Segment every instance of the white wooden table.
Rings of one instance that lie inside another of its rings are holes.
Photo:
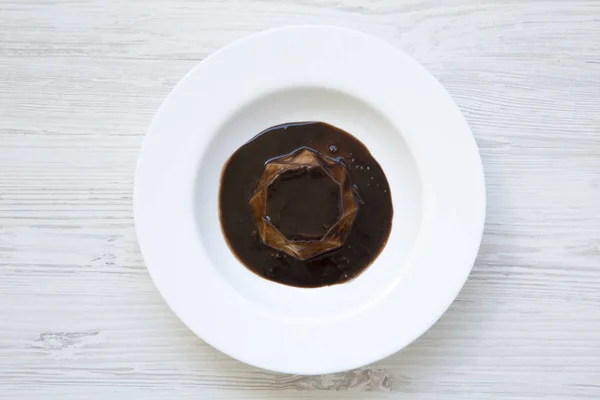
[[[138,1],[78,0],[0,0],[0,399],[456,399],[600,399],[600,0],[495,0],[301,0],[225,1],[157,0]],[[190,68],[216,49],[237,38],[267,28],[296,23],[336,24],[372,33],[400,47],[428,68],[450,91],[468,119],[481,150],[488,187],[488,217],[480,254],[469,281],[449,311],[430,331],[403,352],[361,370],[318,377],[279,375],[252,368],[221,354],[198,339],[168,309],[151,282],[138,249],[132,219],[132,182],[138,149],[147,126],[165,95]]]

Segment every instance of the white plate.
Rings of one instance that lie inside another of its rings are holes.
[[[484,177],[477,147],[466,121],[447,92],[424,68],[396,48],[374,37],[341,28],[317,26],[298,26],[271,30],[248,37],[221,49],[193,69],[171,92],[156,114],[144,141],[136,173],[134,204],[138,239],[149,271],[159,291],[176,314],[195,333],[217,349],[248,364],[275,371],[304,374],[330,373],[363,366],[399,351],[427,330],[447,309],[467,279],[479,248],[485,217]],[[291,288],[258,277],[237,261],[222,236],[218,214],[218,192],[221,169],[231,153],[263,129],[280,123],[309,120],[326,121],[355,135],[367,146],[388,177],[394,206],[393,226],[386,248],[365,272],[349,283],[314,289]]]

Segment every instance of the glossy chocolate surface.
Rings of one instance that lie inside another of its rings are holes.
[[[223,233],[234,254],[248,269],[269,280],[297,287],[318,287],[342,283],[352,279],[365,270],[381,252],[390,233],[393,213],[390,189],[384,172],[365,146],[349,133],[323,122],[300,122],[275,126],[262,132],[235,152],[223,168],[219,198],[220,216]]]

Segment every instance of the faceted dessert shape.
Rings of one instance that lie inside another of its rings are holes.
[[[342,246],[351,228],[358,211],[360,200],[355,188],[352,184],[345,166],[336,160],[326,157],[312,149],[303,147],[290,154],[273,159],[267,162],[251,199],[250,203],[261,240],[266,245],[300,260],[306,260],[338,248]],[[297,193],[293,193],[294,198],[283,199],[278,192],[285,184],[289,186],[292,180],[296,180]],[[290,204],[295,210],[295,226],[285,213]],[[319,181],[317,186],[310,187],[310,179]],[[272,218],[268,213],[277,212]],[[315,195],[320,201],[314,201]]]

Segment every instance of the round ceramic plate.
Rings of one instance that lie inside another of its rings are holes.
[[[423,67],[398,49],[374,37],[346,29],[317,26],[299,26],[271,30],[239,40],[208,57],[179,82],[161,106],[145,137],[136,173],[134,207],[137,235],[147,267],[162,296],[183,322],[202,339],[223,352],[246,363],[274,371],[303,374],[318,374],[346,370],[369,364],[397,352],[425,332],[448,308],[469,275],[481,241],[485,212],[484,176],[478,150],[468,125],[448,93]],[[385,171],[391,190],[394,209],[393,225],[386,247],[366,271],[348,283],[307,290],[278,284],[253,274],[235,258],[224,239],[219,222],[218,194],[221,169],[230,155],[259,132],[277,124],[298,121],[324,121],[351,133],[364,143]]]

